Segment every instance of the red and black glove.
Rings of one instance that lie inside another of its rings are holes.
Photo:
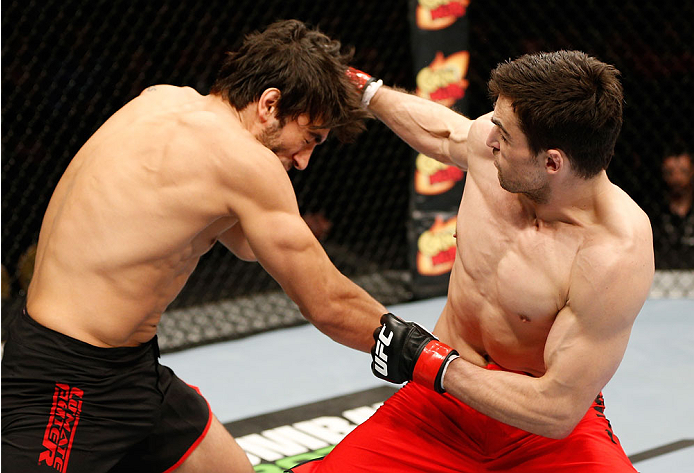
[[[383,85],[383,81],[375,78],[364,72],[352,67],[348,67],[346,74],[361,94],[363,108],[367,108],[370,102],[378,89]]]
[[[445,344],[440,342],[433,334],[414,322],[406,322],[392,314],[388,313],[381,317],[381,326],[374,333],[375,344],[371,350],[372,359],[371,368],[375,376],[393,383],[399,384],[410,380],[441,393],[445,392],[443,385],[443,376],[448,365],[452,360],[458,357],[458,352]]]

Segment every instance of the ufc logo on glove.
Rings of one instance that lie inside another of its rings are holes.
[[[373,360],[374,362],[374,369],[384,377],[388,377],[388,368],[387,363],[388,357],[384,352],[384,348],[390,346],[391,341],[393,338],[394,333],[391,331],[386,335],[388,331],[387,327],[383,325],[376,341],[374,356]]]

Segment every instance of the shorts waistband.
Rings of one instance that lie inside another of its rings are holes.
[[[50,354],[58,352],[80,357],[83,362],[101,366],[107,365],[115,367],[132,364],[146,356],[153,356],[156,360],[159,356],[159,349],[156,335],[146,343],[135,347],[123,347],[107,348],[95,346],[53,330],[40,324],[31,317],[24,308],[10,328],[10,338],[16,343],[23,345],[27,348],[46,354]]]

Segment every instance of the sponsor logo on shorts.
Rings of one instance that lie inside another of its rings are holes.
[[[75,433],[82,408],[83,392],[80,388],[71,387],[66,384],[56,383],[50,415],[43,440],[42,445],[45,449],[39,456],[38,463],[47,465],[61,472],[65,472],[67,468]]]

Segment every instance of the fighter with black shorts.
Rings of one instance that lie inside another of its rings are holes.
[[[372,334],[385,307],[338,271],[302,217],[288,170],[306,168],[316,147],[332,136],[347,142],[358,134],[368,113],[362,109],[359,95],[345,73],[351,54],[335,40],[297,20],[277,21],[262,31],[247,35],[238,49],[229,52],[208,94],[186,87],[163,84],[150,86],[110,116],[79,149],[57,184],[46,209],[38,239],[34,270],[26,296],[26,315],[12,327],[2,366],[2,434],[4,471],[152,471],[254,473],[249,458],[198,393],[159,364],[156,336],[160,321],[204,255],[219,243],[243,260],[258,261],[317,328],[337,342],[368,352]]]

